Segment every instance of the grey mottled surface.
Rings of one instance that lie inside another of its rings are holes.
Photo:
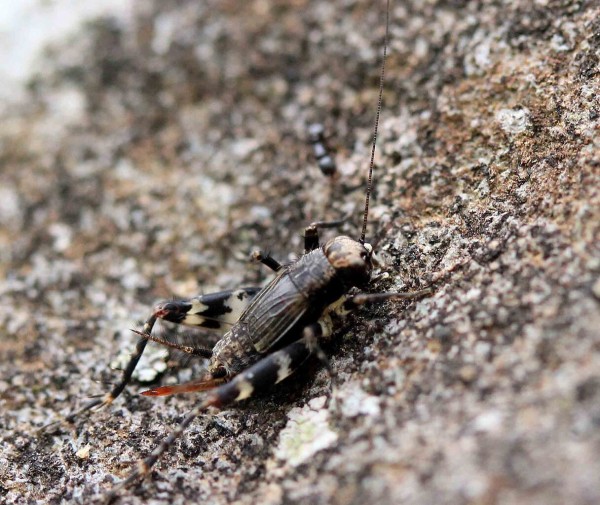
[[[337,380],[333,402],[327,404],[328,377],[317,364],[263,396],[197,421],[145,482],[124,495],[123,503],[232,503],[591,504],[600,502],[600,168],[599,113],[600,10],[594,1],[394,1],[389,61],[370,232],[388,266],[372,289],[414,289],[434,283],[435,295],[421,301],[389,304],[359,312],[328,346]],[[195,398],[188,396],[151,400],[135,394],[146,386],[135,382],[113,406],[39,437],[35,430],[108,388],[92,379],[114,380],[118,373],[107,366],[136,341],[128,330],[146,316],[155,300],[263,282],[267,272],[247,262],[249,252],[260,245],[282,260],[301,250],[301,228],[312,220],[353,216],[344,232],[357,234],[377,87],[377,59],[383,35],[382,5],[352,1],[257,1],[155,1],[139,6],[128,23],[101,19],[52,49],[30,86],[30,100],[4,112],[0,132],[0,358],[0,500],[7,503],[90,502],[92,495],[110,487],[183,416]],[[317,170],[305,143],[307,123],[323,120],[337,150],[340,178],[331,185]],[[159,380],[186,380],[190,367],[164,374]],[[159,356],[144,368],[149,375],[162,364]]]

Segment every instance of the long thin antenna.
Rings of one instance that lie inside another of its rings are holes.
[[[362,230],[359,242],[364,244],[368,219],[368,215],[370,196],[372,189],[372,176],[374,165],[374,160],[380,115],[382,106],[382,100],[385,71],[385,65],[387,50],[389,32],[390,0],[387,0],[386,13],[386,21],[384,42],[383,55],[381,67],[379,91],[378,103],[374,127],[371,153],[368,178],[364,213]]]

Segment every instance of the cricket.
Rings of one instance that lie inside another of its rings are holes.
[[[264,288],[248,287],[158,303],[140,330],[134,330],[140,337],[119,382],[108,393],[92,400],[65,418],[71,423],[84,412],[110,405],[125,389],[148,343],[153,342],[209,361],[202,375],[186,383],[154,387],[141,393],[148,398],[184,393],[201,393],[200,398],[181,422],[146,458],[139,461],[129,474],[108,492],[108,497],[116,497],[117,493],[147,476],[160,457],[173,446],[196,417],[213,408],[220,409],[264,391],[286,379],[313,355],[329,368],[328,358],[320,346],[341,326],[345,315],[365,305],[394,300],[421,297],[430,293],[430,289],[404,293],[400,292],[367,293],[362,291],[369,285],[376,260],[373,247],[367,240],[369,206],[373,185],[374,159],[381,111],[389,33],[390,4],[387,0],[378,97],[366,180],[362,228],[356,237],[341,235],[321,243],[320,230],[340,227],[346,220],[312,222],[304,229],[304,253],[292,264],[282,264],[270,255],[260,250],[252,254],[253,258],[274,272],[275,276]],[[199,344],[185,345],[152,334],[157,320],[222,332],[222,338],[210,349]],[[325,146],[322,127],[318,125],[310,129],[310,140],[313,145],[319,167],[325,175],[333,175],[336,167]]]

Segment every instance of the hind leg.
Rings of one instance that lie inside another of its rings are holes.
[[[283,380],[294,372],[312,353],[312,347],[305,337],[269,355],[236,376],[232,380],[209,391],[208,396],[197,404],[186,416],[181,422],[156,448],[147,458],[138,462],[134,470],[122,481],[117,484],[108,494],[108,498],[115,498],[118,491],[139,479],[146,476],[161,456],[169,449],[196,417],[209,407],[223,408],[237,401],[248,398],[256,392],[261,391]]]
[[[82,408],[68,415],[65,420],[71,424],[80,414],[95,408],[101,408],[112,403],[123,391],[130,381],[149,340],[156,340],[165,345],[181,349],[181,346],[155,338],[150,334],[157,320],[161,319],[175,323],[204,328],[220,332],[224,331],[234,324],[253,298],[261,288],[250,287],[236,290],[228,290],[216,293],[202,295],[189,299],[165,301],[156,305],[152,314],[145,323],[141,332],[136,332],[141,335],[119,381],[110,392],[85,404]],[[200,346],[194,346],[191,353],[208,358],[212,355],[211,351]]]

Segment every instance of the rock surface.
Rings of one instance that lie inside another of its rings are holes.
[[[600,85],[600,10],[596,1],[394,1],[370,233],[385,263],[372,291],[435,288],[430,298],[369,308],[356,313],[328,347],[336,380],[330,402],[328,376],[317,363],[262,396],[197,420],[143,483],[123,494],[122,503],[491,504],[591,504],[600,502]],[[356,236],[360,220],[383,33],[383,2],[275,1],[156,1],[139,3],[128,19],[99,18],[51,49],[29,85],[26,99],[3,109],[0,136],[0,358],[0,501],[7,503],[87,503],[121,477],[177,423],[196,399],[187,395],[153,400],[135,394],[149,381],[184,381],[201,368],[200,362],[162,374],[166,357],[156,347],[138,378],[111,407],[40,435],[36,430],[110,387],[93,381],[119,377],[108,365],[133,347],[132,332],[157,300],[264,282],[269,274],[246,259],[257,246],[286,261],[301,251],[301,229],[312,220],[353,216],[343,232]],[[306,125],[321,120],[335,149],[340,176],[333,182],[321,175],[306,143]]]

